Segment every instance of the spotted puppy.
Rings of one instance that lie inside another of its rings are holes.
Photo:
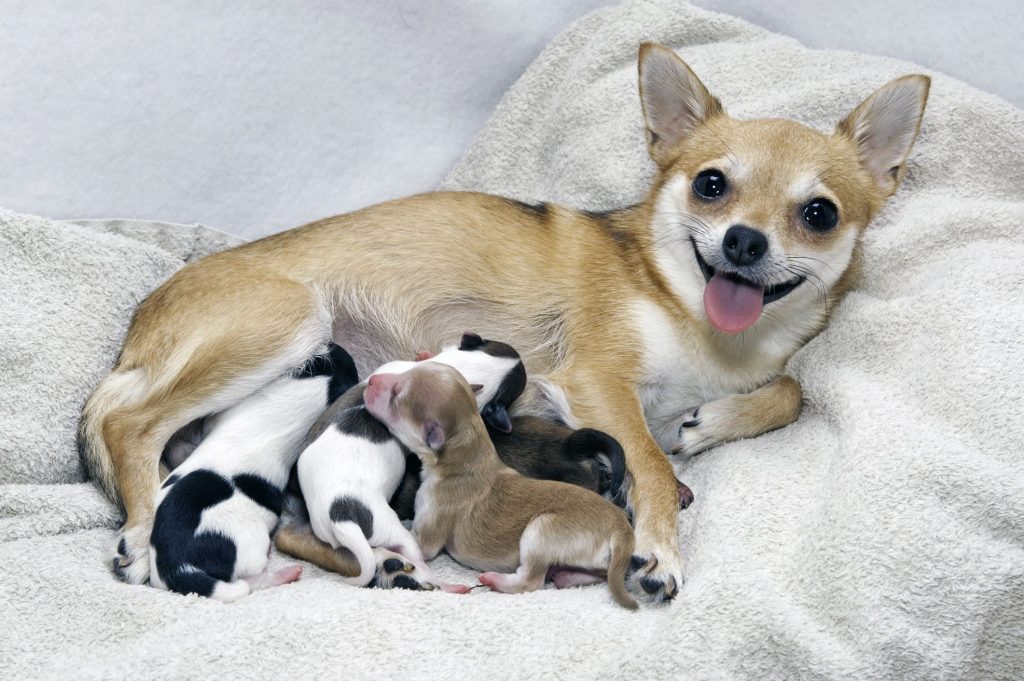
[[[374,550],[380,547],[395,552],[410,562],[428,587],[434,585],[451,592],[466,592],[467,587],[442,583],[434,578],[412,536],[388,504],[403,478],[407,452],[385,427],[366,411],[364,401],[365,382],[350,389],[319,418],[310,430],[297,464],[298,481],[305,501],[311,527],[316,537],[334,547],[349,549],[359,564],[358,574],[342,578],[347,582],[361,587],[370,584],[376,575],[378,562]],[[507,425],[507,406],[524,389],[526,380],[525,369],[519,357],[509,346],[466,333],[459,346],[451,346],[422,364],[451,366],[479,387],[475,410],[482,410],[498,428]],[[377,371],[402,372],[417,366],[418,362],[390,362]],[[419,589],[420,582],[398,575],[392,585]]]
[[[352,359],[341,347],[331,345],[327,354],[315,357],[296,373],[276,380],[224,412],[208,419],[206,436],[186,460],[167,477],[157,494],[155,519],[150,548],[152,586],[184,594],[191,593],[234,602],[254,590],[297,580],[302,569],[296,564],[269,572],[270,533],[277,523],[282,507],[283,490],[303,437],[325,406],[358,380]]]
[[[403,373],[377,373],[370,377],[364,395],[367,410],[423,461],[425,479],[417,495],[414,531],[425,556],[433,557],[444,548],[459,562],[484,571],[479,582],[497,591],[515,593],[539,589],[550,572],[578,572],[582,582],[605,570],[613,599],[624,608],[636,609],[637,604],[624,586],[635,543],[633,531],[623,511],[591,491],[565,483],[524,477],[501,462],[479,416],[473,389],[458,372],[438,363],[423,363]]]

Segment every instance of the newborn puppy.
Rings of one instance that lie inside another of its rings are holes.
[[[638,606],[624,585],[634,546],[634,535],[624,512],[593,492],[563,482],[528,479],[501,463],[478,412],[473,389],[456,370],[433,363],[423,363],[401,374],[377,373],[369,379],[364,395],[367,410],[386,426],[401,442],[423,460],[424,482],[417,495],[414,528],[424,555],[432,557],[445,548],[457,561],[486,572],[480,575],[480,583],[499,591],[517,593],[541,588],[550,570],[568,568],[583,572],[588,578],[598,571],[605,571],[614,601],[631,610]]]
[[[342,348],[332,345],[326,355],[315,357],[293,375],[277,379],[228,410],[207,419],[206,436],[182,464],[168,476],[157,493],[155,521],[150,543],[151,584],[183,594],[192,593],[234,602],[254,590],[291,582],[298,578],[302,568],[294,564],[269,573],[270,534],[281,512],[283,491],[303,437],[328,402],[357,380],[352,359]]]
[[[328,409],[311,428],[297,465],[298,478],[313,532],[319,539],[335,548],[343,547],[352,552],[361,567],[358,575],[342,578],[349,583],[364,587],[375,578],[377,563],[374,548],[385,548],[406,558],[426,580],[446,590],[463,593],[468,587],[440,583],[432,577],[416,542],[388,504],[403,478],[407,453],[384,426],[366,411],[364,404],[365,383],[352,388]],[[480,387],[473,410],[483,410],[497,427],[507,427],[507,406],[525,388],[525,369],[518,355],[509,346],[466,333],[459,347],[452,346],[421,364],[434,366],[449,365]],[[390,362],[377,371],[402,372],[420,365],[415,362]]]
[[[579,486],[605,496],[613,501],[625,502],[624,483],[626,468],[623,450],[616,439],[601,431],[588,428],[574,430],[566,425],[536,416],[517,416],[512,418],[512,430],[507,433],[488,426],[488,433],[502,462],[526,477],[560,481]]]

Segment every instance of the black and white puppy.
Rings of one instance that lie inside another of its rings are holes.
[[[282,510],[283,490],[305,434],[326,405],[358,381],[353,360],[342,348],[332,344],[327,353],[313,358],[292,375],[278,379],[231,408],[207,419],[205,436],[181,465],[167,477],[156,496],[157,507],[150,545],[151,585],[184,594],[192,593],[232,602],[255,590],[295,581],[302,571],[297,564],[268,572],[270,536]]]
[[[361,567],[358,575],[342,578],[349,583],[363,587],[372,581],[376,572],[375,548],[385,548],[403,556],[423,575],[426,584],[462,594],[468,587],[442,583],[433,577],[416,542],[389,504],[405,473],[407,452],[388,430],[366,411],[363,399],[366,382],[354,387],[329,407],[311,428],[297,463],[298,479],[313,532],[321,540],[336,548],[344,547],[353,553]],[[526,386],[526,372],[520,357],[509,345],[485,340],[473,334],[465,334],[459,346],[452,346],[423,361],[443,363],[455,368],[475,387],[478,405],[491,424],[499,429],[509,427],[507,408]],[[417,366],[418,362],[398,361],[382,365],[375,373],[401,373]]]

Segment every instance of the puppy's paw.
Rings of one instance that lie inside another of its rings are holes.
[[[148,527],[135,527],[131,528],[123,528],[117,539],[114,554],[111,559],[110,564],[113,572],[120,580],[130,584],[144,584],[149,578],[150,571],[149,558],[149,542],[150,532]]]
[[[378,548],[373,550],[377,560],[377,570],[374,578],[368,586],[385,589],[432,590],[436,587],[429,582],[425,576],[419,573],[415,566],[398,553],[382,548]]]
[[[682,563],[678,549],[673,546],[653,547],[646,552],[638,542],[637,550],[641,553],[633,556],[627,578],[627,588],[642,599],[652,603],[665,603],[675,598],[683,584]]]

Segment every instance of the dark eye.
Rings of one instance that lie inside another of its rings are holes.
[[[710,200],[718,198],[726,193],[728,186],[727,182],[723,174],[719,171],[715,169],[707,169],[699,173],[693,181],[692,186],[695,193],[702,198]]]
[[[806,205],[802,212],[802,217],[809,227],[817,231],[827,231],[835,227],[838,221],[838,212],[836,206],[829,200],[822,198],[816,198]]]

